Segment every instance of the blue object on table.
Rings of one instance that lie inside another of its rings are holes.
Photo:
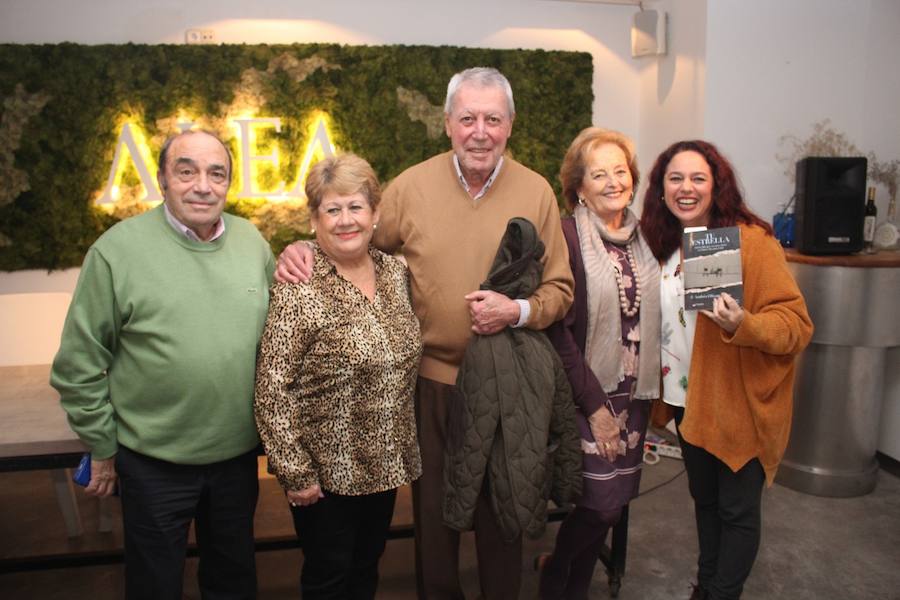
[[[783,247],[789,248],[794,246],[794,239],[795,222],[794,213],[786,213],[782,212],[774,215],[773,220],[774,235],[779,241]]]
[[[91,477],[91,453],[85,453],[82,457],[78,466],[73,474],[73,481],[80,486],[85,487],[90,483]]]
[[[795,236],[795,215],[792,208],[796,195],[795,193],[776,215],[773,218],[773,224],[774,234],[784,248],[790,248],[794,246]]]

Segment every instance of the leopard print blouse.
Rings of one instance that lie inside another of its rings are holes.
[[[276,284],[272,287],[269,312],[258,356],[254,406],[257,425],[268,456],[269,471],[274,473],[285,490],[301,490],[315,484],[340,495],[363,495],[391,489],[414,480],[422,473],[413,406],[413,394],[422,346],[419,324],[411,308],[407,268],[402,262],[370,247],[376,271],[376,292],[374,302],[338,273],[332,262],[316,247],[312,278],[308,284]]]

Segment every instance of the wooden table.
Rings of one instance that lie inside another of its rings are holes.
[[[66,468],[75,466],[86,449],[69,426],[64,412],[59,403],[59,396],[49,384],[50,364],[22,366],[0,367],[0,471],[11,471],[49,469],[59,505],[69,537],[82,535],[83,529],[73,486]]]
[[[0,367],[0,466],[0,471],[55,469],[75,466],[86,449],[69,426],[64,412],[59,403],[59,395],[49,384],[50,365],[30,365],[26,366]]]

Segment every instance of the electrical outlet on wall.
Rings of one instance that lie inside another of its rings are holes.
[[[213,29],[188,29],[185,33],[185,44],[210,44],[215,42],[215,34]]]

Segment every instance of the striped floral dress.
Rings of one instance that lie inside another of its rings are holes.
[[[615,391],[609,392],[607,405],[616,417],[620,428],[619,454],[613,464],[601,456],[590,430],[587,419],[580,411],[576,412],[583,450],[583,492],[577,504],[593,510],[612,510],[625,505],[638,494],[643,456],[643,445],[649,416],[650,400],[633,399],[636,384],[640,343],[639,313],[630,317],[620,311],[625,376]],[[625,248],[604,240],[604,245],[611,258],[621,271],[623,285],[629,306],[633,305],[635,298],[634,276],[626,255]]]

